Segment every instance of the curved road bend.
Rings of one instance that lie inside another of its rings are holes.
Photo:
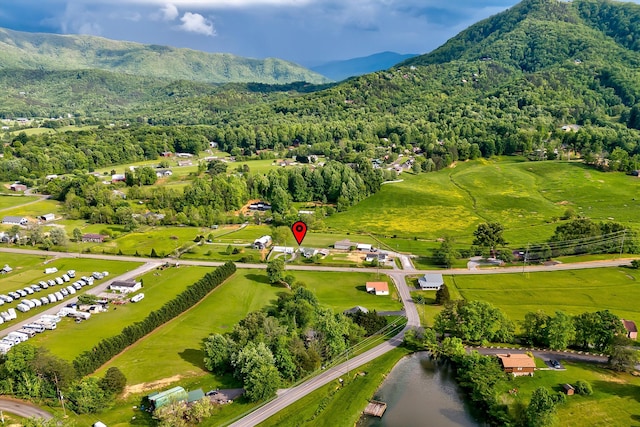
[[[313,378],[293,388],[288,389],[266,404],[231,425],[233,427],[252,427],[274,415],[281,410],[310,393],[345,374],[351,369],[356,368],[373,360],[401,345],[405,332],[414,327],[420,326],[420,322],[417,309],[410,296],[410,290],[405,281],[406,273],[398,272],[389,273],[397,288],[404,305],[408,321],[403,330],[391,339],[339,365],[325,371]]]
[[[47,419],[53,418],[52,414],[28,403],[20,400],[4,397],[0,397],[0,410],[4,411],[26,418],[37,417]]]

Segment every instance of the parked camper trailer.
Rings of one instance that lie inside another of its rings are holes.
[[[7,303],[9,303],[13,301],[13,298],[7,295],[0,295],[0,299],[1,299]]]
[[[40,302],[41,301],[43,305],[48,305],[50,301],[49,301],[48,297],[44,296],[40,298]]]
[[[64,283],[63,279],[61,277],[57,277],[54,279],[57,285],[60,285]]]
[[[75,311],[75,312],[69,314],[70,317],[79,318],[85,320],[89,319],[91,316],[91,314],[92,313]]]
[[[47,281],[48,285],[51,286],[55,286],[56,284],[56,282],[52,279],[51,279]]]
[[[34,290],[29,287],[26,287],[22,290],[25,292],[30,295],[34,294],[35,292]]]
[[[24,334],[28,336],[28,338],[32,338],[36,335],[36,331],[31,329],[20,328],[22,329],[18,329],[16,332]]]
[[[70,278],[74,278],[75,276],[75,270],[69,270],[68,269],[67,274]]]
[[[21,312],[28,312],[31,308],[27,305],[23,303],[21,303],[16,306],[16,309]]]
[[[63,274],[62,278],[64,282],[69,282],[70,280],[70,276],[69,278],[68,274]]]
[[[60,316],[49,314],[44,314],[46,315],[42,315],[39,320],[47,322],[51,322],[56,323],[60,322],[61,318]]]
[[[29,323],[31,324],[27,324],[23,325],[23,329],[32,329],[37,333],[41,333],[45,331],[45,329],[42,325],[34,323]]]
[[[70,285],[66,287],[66,288],[70,294],[74,294],[76,293],[76,289],[72,286]]]
[[[0,313],[0,317],[5,321],[3,322],[7,322],[13,319],[11,317],[6,311],[4,311]]]
[[[29,338],[30,337],[26,334],[20,332],[14,331],[15,332],[11,332],[6,336],[19,339],[22,342],[27,341]]]
[[[42,302],[38,298],[34,298],[30,300],[34,303],[36,307],[40,307],[42,306]]]
[[[21,303],[28,306],[31,309],[36,307],[35,303],[32,301],[28,299],[24,299],[20,301],[22,302]]]
[[[55,267],[51,267],[49,268],[45,268],[44,272],[46,273],[44,274],[53,274],[57,272],[59,270]]]
[[[17,318],[17,314],[14,308],[9,308],[7,311],[7,312],[11,317],[12,320]]]
[[[72,285],[76,290],[79,290],[83,287],[82,286],[80,283],[76,282]]]
[[[56,297],[58,301],[60,301],[64,299],[64,298],[63,294],[59,291],[57,292],[54,293],[54,294]]]
[[[144,293],[139,293],[131,298],[130,301],[134,303],[141,301],[144,297]]]

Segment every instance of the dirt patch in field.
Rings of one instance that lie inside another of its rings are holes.
[[[187,375],[181,374],[150,382],[137,384],[125,387],[123,394],[123,399],[133,394],[137,394],[156,389],[165,387],[168,385],[178,381],[182,379],[197,374],[194,372],[189,372]]]
[[[555,203],[558,205],[564,205],[562,206],[570,204],[570,202],[565,200]]]

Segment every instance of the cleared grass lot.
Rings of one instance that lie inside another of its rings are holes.
[[[58,202],[54,200],[42,200],[35,203],[24,205],[25,198],[21,197],[14,197],[19,200],[23,200],[22,206],[19,205],[7,210],[2,211],[0,217],[9,216],[25,216],[34,218],[38,216],[50,213],[54,213],[57,216],[61,215],[62,209],[62,205]]]
[[[1,216],[5,216],[5,209],[7,209],[28,203],[37,199],[37,197],[31,196],[4,196],[0,195],[0,210],[3,211]],[[0,192],[5,189],[0,187]]]
[[[480,275],[476,276],[462,275],[453,277],[455,284],[461,295],[467,300],[480,300],[487,301],[502,309],[513,321],[522,321],[527,312],[542,309],[550,315],[559,309],[573,316],[584,312],[608,309],[620,317],[640,321],[640,306],[636,303],[640,297],[640,271],[624,268],[605,268],[600,269],[579,270],[521,274]]]
[[[157,309],[174,297],[188,286],[201,278],[211,268],[182,266],[178,268],[170,268],[163,270],[155,270],[137,278],[143,282],[142,291],[146,297],[140,302],[116,306],[112,305],[108,312],[93,315],[90,319],[77,324],[70,319],[66,318],[61,321],[56,330],[48,333],[39,334],[30,341],[36,345],[41,345],[47,348],[54,354],[66,359],[71,360],[84,351],[88,350],[102,339],[117,334],[125,327],[143,319],[152,311]]]
[[[153,248],[159,256],[165,256],[171,254],[177,249],[184,245],[191,245],[195,244],[194,239],[199,235],[207,235],[210,229],[206,228],[188,227],[145,227],[123,236],[92,248],[95,250],[103,250],[110,253],[117,253],[121,250],[124,255],[133,255],[137,252],[142,256],[148,256]]]

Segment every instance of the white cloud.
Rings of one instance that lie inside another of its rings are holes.
[[[223,8],[241,8],[255,6],[302,6],[317,2],[314,0],[173,0],[172,3],[181,7],[192,7],[212,9]],[[158,5],[166,3],[166,0],[114,0],[119,3],[130,4],[135,4]]]
[[[166,4],[165,6],[160,9],[161,19],[165,21],[172,21],[176,19],[179,15],[179,13],[177,7],[173,4]]]
[[[216,34],[215,30],[211,21],[205,18],[201,15],[197,13],[186,12],[179,20],[183,23],[177,27],[177,28],[183,31],[196,33],[205,35],[210,36],[215,36]]]

